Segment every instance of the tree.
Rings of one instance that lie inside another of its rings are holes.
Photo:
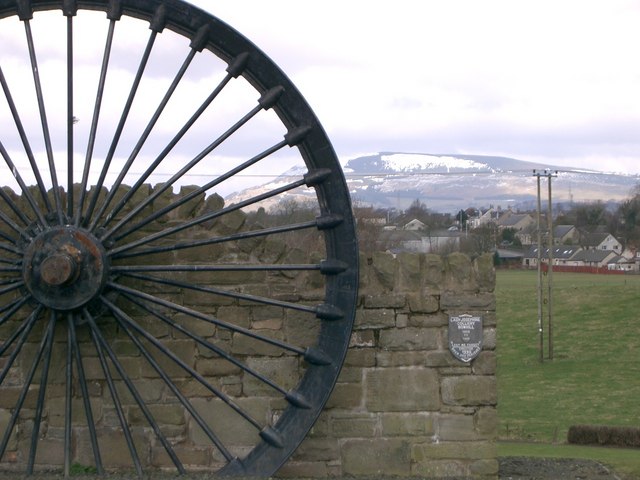
[[[640,184],[634,188],[632,197],[622,202],[619,206],[617,212],[617,216],[620,228],[618,234],[626,246],[631,246],[636,247],[640,246]]]
[[[462,209],[456,214],[456,221],[458,222],[461,229],[464,229],[468,221],[468,215],[466,211]]]

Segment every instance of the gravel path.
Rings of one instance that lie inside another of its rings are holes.
[[[620,477],[603,465],[595,461],[571,459],[557,459],[522,457],[505,457],[500,459],[500,480],[623,480],[631,480]]]

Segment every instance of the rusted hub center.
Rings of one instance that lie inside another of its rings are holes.
[[[40,266],[40,274],[43,281],[52,286],[56,286],[65,284],[73,280],[77,275],[79,273],[75,261],[69,256],[65,254],[54,254],[44,259]]]
[[[38,235],[26,248],[23,267],[23,275],[26,286],[34,297],[44,305],[59,310],[71,310],[85,305],[99,294],[103,287],[107,277],[107,256],[100,242],[91,233],[75,227],[65,226],[50,229]]]

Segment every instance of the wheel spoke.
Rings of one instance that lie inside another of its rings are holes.
[[[3,457],[10,438],[32,382],[38,365],[46,347],[49,341],[49,334],[42,337],[39,347],[26,378],[15,407],[7,426],[6,426],[0,449],[0,459]],[[6,375],[5,370],[9,372],[7,367],[11,365],[15,359],[14,352],[17,356],[17,352],[26,340],[27,335],[24,335],[16,348],[12,354],[7,365],[0,376],[0,383],[2,383]],[[33,324],[37,318],[37,315],[34,315]],[[25,334],[29,332],[25,330]],[[46,331],[49,333],[49,329]]]
[[[50,176],[52,184],[55,209],[60,225],[64,222],[62,206],[55,164],[54,160],[49,127],[44,100],[39,71],[35,49],[29,18],[23,18],[33,75],[34,82],[40,115],[41,124],[45,143],[45,146],[49,167]]]
[[[0,288],[0,295],[2,295],[6,293],[12,292],[20,288],[24,285],[24,281],[22,280],[15,280],[8,286],[4,288]]]
[[[20,220],[24,226],[29,226],[33,221],[27,217],[24,213],[15,203],[9,196],[4,189],[0,188],[0,197],[2,198],[12,211]],[[30,239],[30,236],[25,232],[24,228],[20,227],[14,222],[11,220],[5,220],[5,217],[8,218],[4,212],[2,212],[3,217],[3,221],[14,230],[18,233],[25,238]]]
[[[106,352],[119,375],[126,385],[157,437],[162,444],[180,474],[184,474],[185,470],[163,432],[161,430],[129,376],[106,340],[95,323],[95,321],[89,312],[85,308],[83,315],[91,329],[92,335],[94,335],[101,346]]]
[[[267,199],[276,196],[304,185],[311,186],[310,181],[312,179],[321,182],[327,175],[311,175],[307,174],[304,178],[281,187],[250,198],[246,200],[214,212],[202,215],[190,221],[185,222],[175,227],[169,228],[157,233],[146,236],[141,239],[107,251],[110,256],[179,232],[222,216],[231,212],[239,210],[245,207]],[[110,234],[109,232],[101,237],[102,242],[109,238]],[[327,171],[322,173],[328,174]]]
[[[274,346],[304,356],[305,350],[299,347],[288,344],[256,333],[252,331],[223,321],[217,318],[157,297],[145,293],[134,289],[110,282],[109,281],[108,286],[113,289],[150,302],[159,305],[169,308],[173,310],[221,327],[230,331],[239,333]]]
[[[113,259],[128,258],[138,256],[198,247],[248,239],[275,234],[286,233],[311,228],[316,228],[320,225],[317,218],[316,220],[283,226],[266,228],[258,230],[242,232],[225,236],[222,236],[199,240],[183,241],[178,241],[174,244],[170,245],[152,247],[144,249],[137,249],[132,251],[128,248],[130,244],[114,249],[110,252]]]
[[[176,322],[151,307],[145,303],[125,293],[125,297],[134,304],[138,306],[164,322],[171,327],[192,339],[201,345],[244,371],[281,394],[286,398],[290,393],[267,377],[259,373],[214,344],[195,334]],[[258,422],[254,420],[247,414],[241,410],[222,393],[218,393],[211,391],[218,396],[258,429],[262,428]],[[309,358],[312,352],[308,348],[305,352],[305,359]],[[194,378],[202,378],[200,374],[194,372]],[[204,379],[200,382],[204,384],[206,381]],[[138,330],[139,326],[133,326]],[[327,363],[316,363],[319,364],[329,364]],[[147,336],[146,331],[143,335]]]
[[[26,340],[26,336],[35,323],[39,314],[42,309],[36,309],[29,317],[28,319],[19,326],[9,338],[7,338],[0,348],[0,356],[2,356],[18,337],[21,337],[17,348],[12,352],[17,356],[22,344]],[[6,374],[4,370],[1,376],[0,374],[0,384]],[[15,307],[14,312],[24,303],[24,301]],[[9,316],[5,315],[1,322],[4,323]],[[23,339],[22,335],[24,335],[24,341]]]
[[[43,410],[44,406],[47,383],[48,376],[51,362],[52,348],[56,323],[56,313],[51,310],[49,324],[46,335],[46,345],[43,357],[43,364],[41,374],[40,384],[32,433],[27,469],[27,474],[32,475],[36,455]]]
[[[75,225],[80,226],[87,187],[90,168],[94,150],[97,130],[102,104],[107,73],[115,29],[116,19],[110,19],[108,32],[104,50],[101,71],[96,96],[94,108],[85,159],[78,206],[75,218]]]
[[[215,179],[204,186],[197,189],[188,195],[150,215],[133,226],[120,233],[115,239],[117,241],[125,237],[134,231],[138,230],[154,220],[175,209],[200,194],[209,190],[214,186],[219,184],[269,156],[287,145],[287,141],[282,141],[249,160]],[[199,161],[206,157],[210,153],[205,150],[184,169],[174,176],[125,217],[120,223],[113,228],[113,232],[117,230],[119,224],[123,225],[154,201]]]
[[[230,407],[244,419],[256,428],[260,432],[271,432],[270,427],[264,427],[247,412],[234,402],[226,395],[205,380],[205,378],[187,364],[161,343],[152,335],[143,329],[121,310],[108,300],[102,296],[102,301],[107,305],[116,316],[121,323],[126,323],[123,328],[130,327],[134,329],[159,350],[192,376],[203,386]],[[262,380],[286,396],[286,391],[267,379]],[[222,452],[229,462],[234,457],[228,452]],[[280,441],[275,441],[276,445]],[[218,446],[218,442],[214,443]],[[223,449],[225,448],[220,444]]]
[[[110,148],[104,161],[103,166],[92,197],[85,216],[87,220],[91,218],[97,203],[99,194],[108,172],[123,131],[133,103],[154,45],[157,35],[164,27],[164,17],[157,20],[159,21],[151,22],[151,32],[145,50],[141,59],[132,85],[118,125],[115,132]],[[159,7],[159,11],[164,12],[164,7]],[[155,16],[162,15],[161,13]]]
[[[322,318],[330,309],[327,307],[309,306],[297,303],[287,302],[249,294],[236,292],[213,287],[207,287],[194,284],[171,279],[157,277],[129,272],[124,272],[123,275],[129,277],[148,282],[178,287],[224,297],[278,307],[310,313]],[[342,314],[335,308],[333,315],[339,318]]]
[[[116,273],[149,272],[219,272],[242,271],[322,271],[322,264],[240,264],[218,265],[206,265],[190,264],[188,265],[122,265],[112,267],[111,272]]]
[[[48,221],[46,220],[44,215],[21,176],[18,169],[11,159],[4,145],[0,141],[0,152],[5,162],[19,186],[22,193],[27,200],[30,206],[37,217],[41,227],[48,225]],[[36,163],[28,143],[25,143],[24,147],[29,159],[33,171],[36,175],[39,185],[42,181]],[[44,185],[38,187],[39,188],[47,209],[51,209]],[[27,142],[26,135],[20,124],[21,136],[24,134],[23,142]],[[0,66],[0,80],[5,87],[4,78]]]
[[[228,461],[233,460],[233,456],[206,423],[188,400],[179,390],[173,381],[169,378],[167,374],[135,335],[131,332],[130,327],[134,328],[156,347],[162,353],[168,357],[184,369],[200,382],[204,386],[218,396],[224,395],[216,389],[193,369],[189,367],[180,359],[147,332],[142,329],[119,309],[107,300],[106,304],[115,315],[120,325],[136,347],[143,355],[148,362],[163,380],[183,406],[190,414],[217,448]]]
[[[91,337],[99,359],[116,412],[135,468],[138,475],[141,477],[143,473],[141,463],[127,422],[117,390],[114,384],[112,376],[102,348],[94,330],[90,329]]]
[[[74,5],[75,2],[66,2],[63,8],[63,13],[67,18],[67,102],[67,218],[73,218],[74,198],[74,127],[75,123],[74,108],[74,73],[73,35],[73,18],[77,13],[77,5]],[[65,475],[69,474],[68,457],[68,452],[65,451]]]
[[[71,448],[72,426],[72,407],[73,385],[73,354],[74,346],[72,332],[73,314],[67,313],[67,345],[66,354],[65,377],[65,388],[64,441],[64,463],[63,470],[65,478],[70,475],[71,465]]]
[[[0,313],[5,313],[0,319],[0,326],[4,323],[18,310],[32,298],[28,295],[26,295],[0,307]]]
[[[204,48],[206,36],[206,28],[202,27],[196,35],[191,44],[191,49],[185,59],[164,96],[126,162],[94,219],[89,228],[93,231],[96,227],[99,220],[104,214],[116,194],[131,166],[135,160],[152,131],[161,115],[193,60],[196,54]],[[115,215],[124,205],[121,201],[108,216],[108,219]]]
[[[90,439],[95,465],[96,469],[99,474],[103,474],[104,470],[97,438],[97,435],[89,394],[81,353],[78,344],[75,323],[75,319],[71,319],[68,323],[71,339],[71,343],[74,353],[76,367],[78,375],[78,381],[82,395],[84,411],[86,416]]]
[[[104,228],[112,221],[114,217],[139,189],[153,172],[166,158],[172,150],[230,81],[240,74],[246,62],[246,56],[242,55],[242,66],[237,68],[229,68],[228,73],[209,96],[154,161],[139,178],[131,189],[123,197],[107,217],[103,224]],[[252,110],[189,163],[177,173],[152,195],[127,214],[120,222],[112,228],[111,233],[119,229],[169,188],[210,153],[264,108],[260,105]]]
[[[2,69],[0,65],[0,84],[2,88],[13,118],[31,167],[36,179],[40,193],[46,209],[49,213],[52,210],[41,175],[19,114],[14,102],[12,95]],[[23,193],[27,198],[34,211],[38,216],[42,224],[47,225],[44,217],[37,206],[26,185],[22,180],[18,169],[15,167],[2,143],[0,141],[0,151],[12,174],[18,183]]]

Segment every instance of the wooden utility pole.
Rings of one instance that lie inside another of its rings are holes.
[[[557,176],[557,170],[553,173],[547,170],[548,188],[548,205],[547,214],[548,218],[549,246],[549,263],[547,279],[548,287],[548,301],[547,305],[548,309],[548,357],[551,361],[553,358],[553,320],[552,297],[552,284],[553,262],[553,248],[554,240],[553,236],[552,203],[552,195],[551,178]]]
[[[546,274],[547,284],[547,293],[546,303],[547,307],[548,343],[548,358],[553,360],[553,323],[552,292],[553,284],[552,280],[553,268],[553,247],[554,245],[553,232],[552,197],[551,178],[557,176],[557,171],[553,172],[547,169],[544,173],[533,170],[533,174],[537,179],[537,221],[538,235],[537,239],[538,251],[538,323],[540,346],[540,362],[544,362],[544,347],[543,306],[545,303],[543,283],[542,259],[543,241],[541,215],[541,177],[546,175],[548,182],[547,229],[546,243],[547,247],[547,270]]]
[[[534,176],[537,176],[537,283],[538,313],[539,348],[539,359],[541,363],[544,361],[544,349],[543,326],[543,312],[542,305],[543,301],[542,276],[542,243],[541,220],[541,197],[540,174],[533,170]]]

